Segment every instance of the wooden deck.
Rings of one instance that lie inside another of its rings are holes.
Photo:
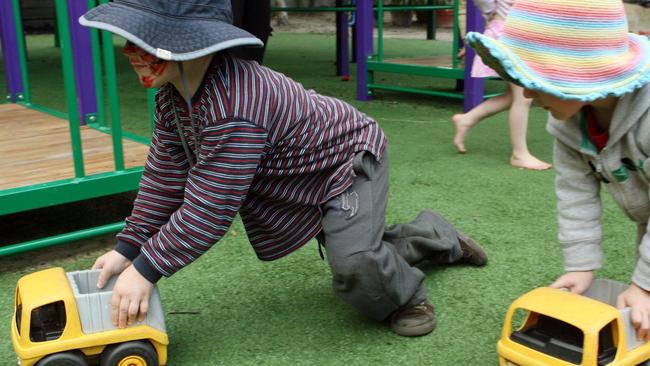
[[[430,57],[406,58],[391,58],[383,60],[386,62],[402,64],[424,66],[432,66],[448,68],[452,69],[452,60],[450,56],[434,56]]]
[[[1,104],[0,109],[0,190],[15,188],[65,179],[74,178],[74,167],[68,121],[14,104]],[[83,126],[81,132],[85,170],[86,175],[114,171],[114,166],[111,135]],[[124,161],[127,168],[144,165],[148,150],[147,145],[123,139]]]

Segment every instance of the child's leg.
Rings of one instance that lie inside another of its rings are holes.
[[[542,161],[532,155],[529,151],[527,145],[527,129],[530,107],[532,101],[524,97],[523,92],[523,88],[508,82],[508,86],[511,91],[512,97],[512,103],[508,117],[510,133],[510,137],[512,146],[512,155],[510,161],[511,166],[534,170],[544,170],[550,168],[552,165]]]
[[[459,240],[459,234],[455,227],[440,215],[430,210],[423,210],[414,220],[408,223],[392,225],[386,229],[382,239],[393,244],[401,256],[411,265],[415,265],[426,260],[438,265],[454,263],[461,259],[463,255]]]
[[[327,259],[332,271],[334,292],[345,301],[362,313],[377,320],[384,320],[396,310],[415,306],[426,299],[426,290],[423,285],[424,275],[419,269],[410,266],[391,244],[382,240],[384,229],[384,217],[388,193],[388,156],[384,156],[381,163],[377,163],[371,153],[360,153],[354,161],[356,175],[353,185],[340,195],[326,202],[322,207],[324,215],[322,221],[324,244],[327,254]]]
[[[377,320],[382,320],[391,315],[391,327],[398,334],[411,336],[428,334],[436,324],[432,307],[426,300],[426,290],[423,285],[424,273],[411,265],[426,259],[438,264],[457,262],[481,265],[486,261],[485,252],[470,239],[462,235],[442,217],[430,211],[424,211],[412,223],[393,226],[384,233],[384,220],[388,191],[388,156],[384,156],[381,163],[377,163],[370,153],[361,153],[354,159],[354,169],[357,175],[354,179],[353,185],[340,195],[323,204],[322,231],[328,262],[332,270],[334,291],[340,297],[363,313]]]
[[[504,94],[493,97],[486,100],[466,113],[460,114],[455,114],[452,118],[456,130],[453,142],[455,146],[460,153],[465,153],[466,151],[464,144],[465,137],[471,128],[482,120],[509,108],[512,102],[512,96],[511,91],[508,87]]]

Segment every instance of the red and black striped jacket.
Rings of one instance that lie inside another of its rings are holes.
[[[183,99],[170,83],[162,87],[156,96],[155,127],[149,153],[131,216],[127,217],[125,229],[118,236],[117,250],[131,260],[141,274],[154,283],[163,275],[168,276],[192,262],[220,239],[227,231],[237,213],[241,216],[251,243],[258,257],[263,260],[274,260],[290,253],[305,244],[321,230],[321,204],[344,191],[353,182],[352,160],[356,152],[366,150],[380,160],[386,145],[386,137],[375,121],[341,100],[320,95],[281,74],[260,65],[226,55],[216,55],[193,101],[194,131]],[[191,168],[183,148],[175,121],[177,115],[196,162]]]

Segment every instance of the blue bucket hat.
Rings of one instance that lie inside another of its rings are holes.
[[[81,25],[106,30],[123,37],[147,52],[161,59],[175,61],[184,61],[194,59],[223,50],[239,46],[263,46],[263,42],[251,34],[232,25],[232,13],[230,0],[115,0],[114,2],[101,5],[86,12],[79,20]]]

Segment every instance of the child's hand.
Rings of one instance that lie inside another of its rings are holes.
[[[120,274],[113,290],[111,302],[112,323],[120,328],[133,324],[136,320],[143,321],[148,310],[148,302],[154,287],[154,285],[145,278],[137,271],[133,265],[130,265]]]
[[[561,276],[553,283],[548,287],[559,289],[563,288],[567,288],[570,292],[574,293],[581,294],[587,290],[591,284],[593,280],[594,276],[593,271],[578,271],[574,272],[569,272]]]
[[[126,257],[114,250],[111,250],[98,258],[92,267],[92,269],[101,269],[97,284],[97,288],[103,288],[107,282],[113,275],[118,274],[125,270],[131,263]]]
[[[629,288],[619,295],[617,299],[617,308],[631,307],[631,320],[636,330],[637,339],[643,341],[650,341],[650,293],[632,283]]]

